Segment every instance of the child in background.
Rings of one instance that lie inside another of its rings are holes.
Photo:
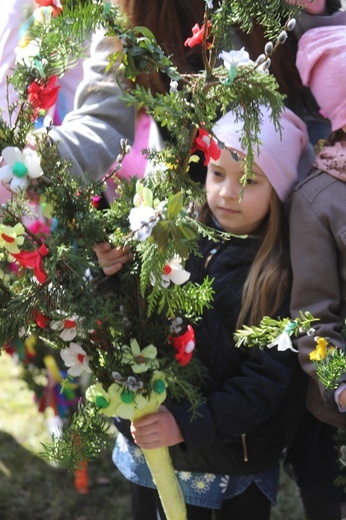
[[[345,347],[345,339],[342,334],[346,316],[346,237],[345,216],[346,180],[346,25],[330,27],[322,27],[309,30],[300,38],[297,59],[297,66],[304,84],[309,86],[321,109],[322,114],[331,121],[332,133],[318,153],[312,171],[293,192],[290,205],[290,226],[291,256],[293,273],[292,316],[298,316],[300,311],[308,311],[321,320],[314,325],[316,336],[328,338],[336,346]],[[338,461],[339,454],[334,446],[337,428],[346,425],[346,385],[342,383],[332,397],[327,395],[324,387],[318,382],[315,369],[308,355],[317,347],[314,337],[304,336],[297,341],[300,363],[305,372],[310,376],[306,414],[290,455],[301,492],[308,520],[340,520],[342,516],[342,504],[346,499],[341,487],[336,487],[334,481],[339,472]]]
[[[197,410],[199,415],[192,420],[190,403],[171,403],[161,407],[159,412],[134,421],[129,431],[129,421],[117,421],[118,432],[113,460],[125,477],[138,485],[154,488],[150,474],[139,448],[147,449],[168,446],[187,505],[188,520],[211,520],[214,509],[217,519],[269,520],[271,505],[275,503],[279,477],[279,462],[284,446],[285,427],[284,423],[285,405],[296,366],[296,354],[289,351],[282,352],[272,349],[237,349],[232,335],[243,324],[257,324],[264,315],[283,318],[289,314],[290,272],[287,230],[285,220],[284,203],[297,180],[298,162],[306,147],[308,140],[305,124],[287,108],[281,115],[282,140],[271,119],[269,111],[263,107],[259,152],[255,153],[254,178],[249,181],[240,200],[244,153],[240,141],[242,125],[231,111],[216,123],[213,133],[224,146],[219,159],[209,162],[206,181],[206,202],[198,218],[212,228],[237,235],[217,243],[201,236],[198,255],[191,255],[186,266],[194,283],[201,283],[206,275],[214,280],[215,297],[212,308],[205,311],[202,319],[196,326],[196,353],[207,374],[202,390],[206,401]],[[99,244],[94,248],[106,274],[116,273],[128,259],[122,250],[111,250],[109,244]]]

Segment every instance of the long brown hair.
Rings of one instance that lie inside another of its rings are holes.
[[[262,242],[252,265],[243,289],[242,300],[242,307],[238,319],[237,326],[238,328],[245,323],[254,325],[259,323],[263,316],[272,316],[279,308],[288,291],[290,274],[288,226],[283,204],[279,199],[273,188],[270,200],[270,209],[265,223],[261,232],[261,238]]]
[[[205,0],[199,0],[113,0],[126,14],[132,26],[144,26],[151,30],[155,36],[157,41],[167,56],[170,56],[173,63],[180,72],[186,73],[195,72],[203,68],[202,55],[199,47],[190,48],[183,45],[185,40],[192,35],[191,30],[196,23],[202,24],[205,10]],[[135,80],[146,88],[150,87],[153,93],[157,92],[164,93],[169,89],[168,78],[158,74],[143,74]]]

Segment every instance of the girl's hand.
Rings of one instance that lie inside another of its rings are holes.
[[[114,274],[118,272],[122,268],[125,263],[132,259],[132,254],[130,251],[129,247],[125,247],[111,248],[111,245],[107,242],[95,244],[93,249],[97,256],[99,261],[100,266],[103,270],[106,275],[109,276]]]
[[[305,11],[310,14],[322,14],[325,12],[326,8],[326,0],[285,0],[287,4],[294,5],[302,5]]]
[[[172,446],[185,441],[174,417],[165,406],[160,406],[159,412],[148,415],[134,421],[131,425],[131,433],[136,444],[143,449],[152,449],[167,446]]]

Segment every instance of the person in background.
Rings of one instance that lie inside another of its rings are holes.
[[[340,0],[284,0],[291,5],[299,5],[304,7],[296,17],[296,25],[294,31],[290,33],[284,45],[280,45],[271,57],[271,63],[270,72],[274,75],[278,82],[280,92],[286,96],[285,105],[293,111],[306,122],[311,143],[315,145],[318,139],[327,137],[330,133],[330,122],[320,115],[318,106],[309,88],[303,85],[298,71],[296,67],[296,60],[297,48],[299,39],[305,31],[313,27],[332,25],[341,25],[346,23],[346,12],[342,10]],[[253,60],[262,52],[266,42],[263,27],[255,24],[251,33],[240,33],[240,44],[244,45]]]
[[[74,110],[65,118],[60,126],[53,126],[49,133],[51,141],[58,145],[59,153],[63,158],[71,160],[74,174],[81,175],[89,174],[93,179],[99,179],[111,168],[120,151],[119,145],[121,138],[127,139],[131,145],[134,142],[137,124],[148,126],[155,136],[164,141],[168,137],[163,128],[157,128],[153,120],[143,122],[143,111],[138,114],[134,107],[125,107],[118,99],[120,89],[115,80],[114,68],[106,73],[108,55],[115,51],[119,45],[115,38],[108,38],[101,34],[96,34],[92,45],[90,58],[84,62],[84,78],[77,90]],[[182,0],[171,2],[167,0],[154,0],[148,9],[147,3],[142,0],[113,0],[127,15],[132,26],[146,26],[153,32],[158,42],[180,72],[196,72],[203,68],[202,58],[199,46],[190,48],[183,44],[191,34],[191,30],[195,23],[202,24],[205,7],[205,0],[196,0],[187,3]],[[295,64],[297,37],[291,34],[283,46],[279,46],[272,58],[271,71],[277,79],[280,92],[287,95],[285,105],[307,122],[312,144],[319,138],[329,134],[329,123],[319,115],[317,106],[307,88],[303,87]],[[251,32],[247,34],[234,27],[232,35],[234,49],[245,46],[254,61],[261,54],[267,41],[262,27],[255,23]],[[302,27],[310,18],[316,23],[329,23],[339,14],[340,2],[336,0],[319,0],[305,6],[305,12],[301,13]],[[164,93],[169,90],[169,78],[162,74],[143,74],[135,80],[153,92]],[[191,176],[204,183],[205,171],[196,173],[192,165]],[[143,161],[139,162],[143,163],[133,171],[140,177],[144,174]],[[308,159],[305,171],[308,171],[312,163],[312,159]],[[106,198],[111,199],[112,194],[108,188]],[[316,15],[323,9],[323,16]],[[312,117],[313,124],[309,125]],[[310,13],[313,5],[315,9]]]
[[[282,141],[270,117],[270,110],[261,107],[262,124],[259,137],[262,143],[255,157],[254,178],[249,180],[241,198],[244,150],[240,143],[242,124],[230,111],[215,124],[213,132],[223,145],[218,159],[209,161],[205,186],[206,200],[198,218],[212,228],[234,234],[230,240],[214,241],[202,236],[199,242],[199,254],[191,255],[185,267],[191,274],[190,280],[200,284],[206,275],[212,279],[215,295],[212,308],[206,310],[195,328],[196,353],[207,375],[202,389],[205,401],[197,410],[196,418],[192,420],[190,403],[170,403],[160,408],[159,412],[134,421],[129,431],[129,421],[117,420],[116,425],[119,430],[112,459],[126,478],[140,486],[154,488],[148,468],[138,451],[138,447],[146,449],[168,446],[187,505],[188,520],[211,520],[213,509],[218,520],[234,518],[238,520],[269,520],[271,507],[275,502],[279,477],[279,462],[285,443],[285,407],[297,364],[297,355],[289,351],[282,352],[272,349],[240,349],[235,347],[233,333],[244,324],[257,324],[264,315],[283,317],[289,313],[290,269],[284,203],[298,178],[297,167],[308,142],[306,125],[288,108],[281,113]],[[109,244],[99,244],[94,248],[106,275],[116,274],[129,258],[122,249],[110,249]]]
[[[33,10],[35,3],[33,0],[8,0],[1,4],[0,31],[0,117],[10,123],[10,116],[8,108],[14,105],[17,100],[17,96],[13,85],[7,81],[11,76],[16,68],[16,53],[15,49],[24,42],[28,28],[35,18]],[[57,83],[60,87],[56,104],[50,109],[48,114],[56,125],[60,124],[67,114],[73,110],[75,93],[77,87],[81,82],[83,75],[82,63],[80,60],[74,67],[68,70],[62,78],[59,78]],[[0,183],[0,203],[5,203],[9,196],[9,192]],[[38,121],[36,126],[39,126],[40,122]],[[11,118],[13,123],[14,117]]]
[[[310,311],[319,321],[314,325],[315,336],[327,338],[333,345],[345,348],[344,330],[346,314],[346,245],[345,222],[346,176],[346,25],[311,29],[300,38],[297,57],[297,66],[304,85],[309,86],[325,117],[331,121],[332,133],[319,149],[311,173],[295,188],[290,201],[290,241],[293,278],[291,309],[292,317],[298,316],[300,311]],[[340,520],[345,512],[346,497],[341,487],[337,487],[334,482],[340,471],[335,437],[338,427],[346,427],[346,386],[343,382],[330,396],[318,380],[310,354],[317,347],[314,337],[305,336],[297,341],[300,365],[310,377],[307,398],[307,410],[289,456],[300,489],[308,520]],[[341,379],[346,382],[346,374]]]

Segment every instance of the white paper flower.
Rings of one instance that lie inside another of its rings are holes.
[[[294,350],[290,336],[287,332],[284,331],[268,345],[268,348],[273,348],[271,347],[278,346],[277,350],[279,351],[292,350],[292,351],[297,353],[299,351],[295,349]]]
[[[40,45],[39,41],[35,40],[31,40],[27,45],[23,46],[17,46],[14,50],[16,57],[16,63],[26,66],[31,66],[32,62],[35,57],[39,56],[40,52]]]
[[[53,330],[60,331],[60,337],[63,341],[70,342],[76,337],[77,333],[77,318],[78,317],[74,316],[70,318],[64,318],[58,321],[52,321],[50,324],[50,328]]]
[[[218,55],[224,62],[224,67],[229,71],[233,67],[241,66],[253,63],[249,58],[249,54],[244,47],[239,50],[223,51]]]
[[[92,372],[88,364],[89,359],[86,353],[82,347],[78,343],[71,342],[68,348],[60,351],[60,355],[64,362],[67,367],[71,367],[66,371],[72,376],[77,377],[81,375],[84,370],[90,373]]]
[[[164,273],[161,278],[162,280],[162,286],[167,287],[171,282],[177,285],[181,285],[185,283],[190,277],[191,273],[182,268],[180,257],[176,256],[178,257],[173,258],[169,263],[165,265],[163,269]]]
[[[139,206],[131,209],[129,216],[130,228],[135,233],[135,237],[140,241],[146,240],[151,234],[153,227],[157,224],[158,220],[156,216],[156,211],[152,207],[146,206]]]
[[[29,183],[29,178],[34,179],[39,178],[43,173],[40,164],[40,159],[36,152],[30,149],[25,149],[22,153],[18,147],[6,147],[2,152],[2,156],[7,164],[0,169],[0,181],[6,184],[10,184],[10,189],[14,192],[18,192],[21,190],[26,189]]]

